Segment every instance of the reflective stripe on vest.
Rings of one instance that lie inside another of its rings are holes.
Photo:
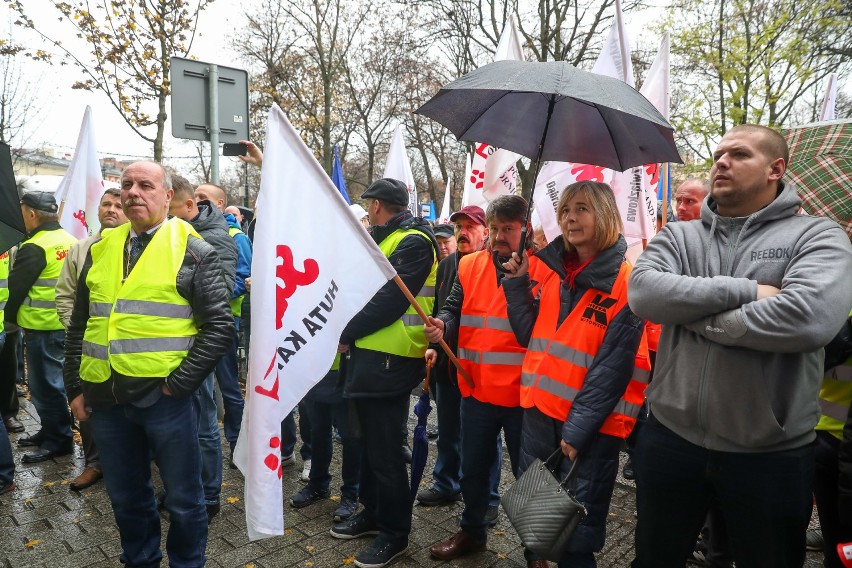
[[[528,408],[534,406],[550,417],[564,421],[568,417],[573,401],[583,387],[587,371],[592,368],[611,321],[627,305],[627,284],[631,265],[623,263],[610,294],[589,288],[563,323],[557,324],[560,305],[561,282],[558,277],[549,278],[543,285],[538,315],[524,362],[521,383],[521,405]],[[644,400],[644,393],[650,374],[646,336],[643,332],[628,386],[600,429],[602,433],[623,438],[629,436]]]
[[[422,321],[413,306],[409,305],[406,311],[398,320],[383,328],[367,336],[356,340],[355,344],[360,348],[401,356],[415,358],[423,357],[428,346]],[[432,263],[430,272],[423,286],[415,297],[416,302],[426,314],[431,314],[434,306],[434,291],[436,280],[437,256],[432,246]],[[403,239],[410,235],[415,235],[426,240],[431,244],[431,240],[422,232],[412,229],[398,229],[385,238],[379,245],[380,249],[388,259]]]
[[[118,227],[92,246],[92,265],[86,280],[90,293],[89,317],[84,338],[80,373],[83,380],[96,383],[107,381],[113,370],[125,376],[154,378],[168,376],[182,361],[193,344],[197,332],[190,304],[177,292],[176,279],[186,253],[187,241],[190,235],[200,238],[190,225],[176,218],[164,223],[155,233],[126,280],[122,282],[125,248],[130,229],[129,224]]]
[[[230,305],[232,313],[235,317],[241,317],[242,308],[242,304],[246,294],[244,294],[230,300]],[[229,236],[233,239],[237,234],[245,234],[238,228],[229,226],[228,232]]]
[[[0,332],[4,332],[4,309],[8,299],[9,294],[8,287],[9,261],[9,256],[8,252],[0,253]]]
[[[505,297],[502,287],[498,286],[497,274],[489,251],[479,251],[463,256],[459,262],[458,277],[464,293],[459,322],[457,355],[462,366],[473,381],[473,389],[464,381],[459,381],[459,388],[463,397],[471,396],[482,402],[507,407],[517,407],[520,401],[521,368],[526,350],[518,344],[509,322]],[[542,265],[538,259],[533,256],[530,267],[530,273],[540,270]]]
[[[27,296],[22,302],[17,315],[17,323],[25,329],[38,330],[60,330],[64,329],[59,319],[55,303],[55,287],[68,250],[77,239],[63,229],[57,229],[40,231],[20,245],[33,244],[42,249],[45,257],[45,267],[28,291]]]
[[[819,403],[821,411],[821,416],[815,429],[828,432],[839,439],[843,438],[844,427],[852,400],[852,356],[840,365],[828,370],[825,374],[819,395]]]

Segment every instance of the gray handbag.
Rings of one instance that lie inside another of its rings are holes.
[[[524,546],[542,559],[558,561],[564,553],[571,535],[577,526],[588,515],[585,506],[575,499],[568,487],[574,480],[578,471],[579,456],[573,461],[570,471],[563,480],[558,479],[562,455],[560,447],[545,461],[536,459],[505,493],[501,498],[501,503],[510,521],[517,532]]]

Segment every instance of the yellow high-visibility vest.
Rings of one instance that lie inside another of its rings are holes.
[[[55,301],[55,289],[61,269],[66,257],[68,249],[77,241],[72,235],[63,229],[58,229],[38,231],[33,237],[23,242],[21,246],[28,244],[34,244],[43,250],[45,257],[46,265],[37,279],[31,287],[21,305],[17,315],[17,323],[24,329],[49,331],[65,329],[59,319]]]
[[[177,274],[184,260],[189,235],[201,238],[189,224],[176,217],[164,222],[155,233],[126,280],[122,280],[125,263],[125,249],[130,230],[130,224],[122,225],[105,234],[102,240],[91,247],[92,265],[85,280],[90,292],[89,318],[84,336],[80,373],[82,380],[95,383],[107,381],[113,370],[125,376],[158,378],[168,376],[184,359],[193,343],[197,330],[189,302],[179,294],[176,284]]]

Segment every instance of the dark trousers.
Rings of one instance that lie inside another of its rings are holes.
[[[487,523],[485,516],[490,502],[491,472],[493,465],[497,458],[497,452],[494,440],[503,430],[513,472],[516,478],[519,471],[519,462],[523,408],[519,407],[505,407],[482,402],[470,396],[463,399],[461,403],[462,438],[462,474],[460,482],[465,505],[460,522],[461,528],[470,533],[478,540],[485,541],[487,534]]]
[[[409,475],[403,452],[404,432],[409,408],[410,394],[403,394],[378,398],[351,398],[361,436],[362,456],[360,476],[360,501],[365,507],[364,516],[375,521],[384,540],[397,544],[407,544],[411,528],[412,504]]]
[[[810,519],[813,476],[814,443],[787,451],[759,453],[737,453],[712,451],[690,443],[660,424],[652,414],[639,439],[634,458],[637,486],[638,519],[635,538],[636,556],[631,568],[682,568],[685,560],[693,551],[695,538],[714,499],[723,515],[738,568],[801,568],[805,558],[805,533]]]
[[[308,413],[304,408],[302,403],[299,403],[299,418],[298,431],[295,419],[295,411],[291,411],[284,419],[281,424],[282,454],[282,458],[293,455],[300,436],[302,443],[299,452],[303,461],[310,460],[312,456],[311,425]]]
[[[20,408],[20,404],[17,395],[18,360],[17,355],[19,339],[22,331],[19,330],[14,332],[6,332],[6,339],[0,354],[0,413],[3,419],[11,417],[16,417]]]
[[[348,401],[342,400],[335,403],[320,402],[306,398],[301,404],[302,413],[309,417],[312,459],[309,480],[311,486],[320,490],[328,490],[332,477],[329,469],[332,459],[333,450],[332,431],[335,422],[342,439],[342,458],[341,475],[342,479],[341,496],[356,501],[358,500],[361,454],[359,439],[353,437],[349,414]]]
[[[840,520],[838,506],[839,501],[838,488],[838,452],[841,441],[829,433],[817,430],[817,442],[815,453],[814,497],[815,495],[820,525],[825,542],[824,553],[824,567],[829,568],[842,568],[842,564],[837,553],[837,544],[852,542],[852,527],[843,525]]]
[[[64,357],[65,330],[46,331],[34,330],[26,330],[28,380],[33,403],[41,419],[41,428],[38,435],[40,439],[40,448],[49,451],[70,450],[73,443],[71,414],[66,396],[62,372]]]
[[[238,377],[237,343],[240,324],[240,318],[235,318],[236,329],[231,343],[217,363],[215,368],[215,372],[220,391],[222,395],[225,414],[223,419],[224,433],[232,448],[238,439],[241,425],[244,406],[244,401]]]

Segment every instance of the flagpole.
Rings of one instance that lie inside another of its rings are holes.
[[[661,212],[662,216],[662,221],[661,228],[666,225],[668,213],[668,205],[670,188],[669,171],[669,163],[663,164],[665,177],[664,178],[661,174],[660,179],[663,184],[662,200],[663,199]]]
[[[425,325],[430,325],[428,317],[404,283],[399,275],[395,275],[393,279],[403,293],[415,309],[422,319]],[[444,340],[441,338],[439,344],[447,355],[449,359],[457,369],[471,389],[475,388],[473,381],[461,366],[458,360]]]

